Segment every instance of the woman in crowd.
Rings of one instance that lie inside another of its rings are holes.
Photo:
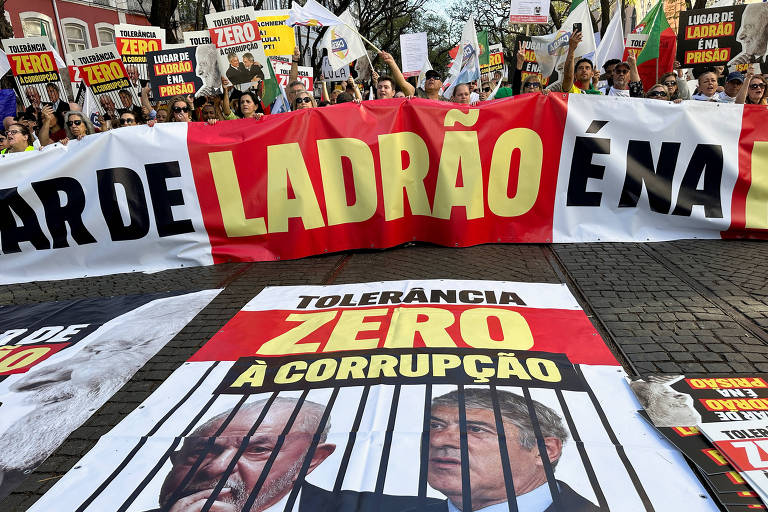
[[[755,104],[764,105],[768,104],[768,89],[766,80],[763,75],[754,75],[751,68],[746,77],[744,84],[736,95],[735,103],[740,104]]]
[[[317,106],[315,102],[314,98],[308,91],[302,91],[296,94],[292,108],[294,110],[314,108]]]
[[[77,111],[69,111],[64,114],[65,124],[65,131],[69,140],[80,140],[85,136],[95,133],[95,129],[88,117]]]
[[[238,103],[237,109],[234,113],[229,107],[230,103],[229,98],[229,91],[232,86],[224,86],[224,100],[222,103],[222,113],[225,120],[231,120],[241,118],[247,118],[260,119],[264,114],[264,109],[260,100],[256,94],[250,91],[243,92]]]
[[[546,89],[543,88],[538,74],[529,74],[523,81],[521,85],[521,89],[520,93],[537,93],[535,92],[546,94]]]
[[[6,132],[6,143],[7,147],[0,152],[0,154],[4,154],[31,151],[34,149],[32,144],[33,140],[29,129],[24,125],[16,123],[12,123],[8,128]]]
[[[159,123],[164,123],[169,121],[169,111],[167,107],[157,107],[156,112],[156,121]]]
[[[470,104],[471,92],[470,85],[466,83],[459,83],[454,88],[453,93],[451,101],[455,103],[464,104]]]
[[[647,98],[657,100],[670,101],[671,99],[670,92],[666,85],[661,83],[657,83],[649,89],[645,96]]]
[[[138,123],[135,115],[133,111],[125,111],[120,114],[119,121],[119,127],[136,126]]]
[[[690,99],[690,93],[687,93],[687,83],[683,78],[679,78],[675,72],[668,72],[661,76],[659,83],[667,87],[671,101]]]
[[[186,99],[181,96],[174,96],[169,104],[170,108],[171,122],[191,122],[190,113],[191,109]]]

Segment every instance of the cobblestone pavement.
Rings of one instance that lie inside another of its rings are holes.
[[[459,249],[416,244],[387,250],[332,254],[292,261],[253,263],[236,263],[147,274],[137,273],[62,281],[0,286],[0,304],[25,304],[45,301],[166,291],[224,288],[223,292],[127,383],[119,392],[65,442],[18,490],[0,503],[0,510],[25,510],[106,433],[137,406],[265,285],[336,284],[399,279],[479,279],[536,282],[566,282],[610,347],[629,372],[768,372],[768,244],[749,241],[712,241],[688,240],[648,244],[488,245]]]

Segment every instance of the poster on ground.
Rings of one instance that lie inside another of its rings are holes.
[[[206,14],[206,22],[209,29],[212,44],[216,47],[218,54],[219,69],[222,75],[233,85],[242,85],[246,87],[250,84],[257,84],[271,77],[264,50],[256,17],[256,12],[252,7],[248,7],[216,13]]]
[[[119,116],[122,112],[131,111],[139,115],[141,111],[139,98],[136,89],[129,80],[126,69],[115,45],[107,45],[75,52],[70,55],[78,69],[79,75],[86,86],[90,88],[97,102],[100,113],[105,116],[113,119]]]
[[[482,281],[430,280],[265,288],[136,410],[110,432],[30,509],[45,512],[61,502],[79,510],[145,510],[414,511],[474,510],[496,505],[513,510],[545,510],[677,510],[715,512],[716,506],[680,456],[635,412],[638,406],[624,380],[625,374],[565,285]]]
[[[115,43],[122,59],[129,77],[134,84],[136,76],[145,83],[149,80],[147,53],[164,49],[165,37],[165,29],[157,27],[125,24],[116,24],[115,29]]]
[[[210,44],[205,44],[198,46],[189,46],[176,49],[169,49],[148,53],[147,57],[149,64],[149,76],[153,98],[166,98],[178,95],[186,96],[191,95],[197,97],[216,94],[216,88],[221,87],[221,79],[218,69],[216,48]]]
[[[28,38],[15,38],[2,40],[2,45],[7,57],[13,77],[23,105],[27,110],[31,107],[38,111],[42,105],[49,104],[54,105],[54,109],[60,111],[69,110],[68,103],[64,109],[66,101],[66,94],[63,89],[52,46],[47,37],[30,37]]]
[[[716,65],[727,65],[730,71],[746,72],[750,64],[758,63],[763,73],[768,72],[768,38],[766,30],[768,23],[768,3],[752,3],[744,5],[736,5],[706,9],[681,11],[679,17],[679,24],[677,48],[677,59],[685,68],[693,68],[695,74],[707,68]]]
[[[85,299],[14,306],[0,306],[0,499],[9,493],[38,466],[76,429],[94,413],[221,291],[219,289],[182,294],[156,294]]]

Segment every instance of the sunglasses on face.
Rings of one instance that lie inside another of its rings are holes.
[[[668,87],[676,86],[678,84],[674,81],[667,81],[663,83]]]
[[[652,91],[648,93],[648,97],[666,97],[667,95],[668,94],[663,91],[659,90],[655,90],[657,91]]]
[[[541,86],[542,85],[538,82],[527,82],[525,85],[526,88],[540,88]]]
[[[489,87],[483,87],[482,90],[484,92],[490,92],[491,90],[491,88]]]
[[[431,77],[427,77],[426,80],[439,80],[440,78],[436,76],[429,76]]]
[[[765,89],[766,85],[764,84],[758,83],[754,83],[756,84],[751,84],[749,87],[752,89]]]
[[[120,125],[133,124],[137,123],[136,122],[134,119],[128,118],[121,118],[119,121]]]
[[[303,102],[304,103],[311,103],[312,99],[311,98],[307,96],[308,97],[298,98],[296,99],[296,103],[297,105]]]
[[[75,120],[73,121],[67,121],[66,125],[69,127],[70,127],[74,126],[72,125],[79,126],[83,123],[82,122],[81,120]]]
[[[174,106],[172,109],[174,113],[187,112],[189,112],[189,107],[187,106],[180,107]]]
[[[629,73],[629,70],[625,69],[616,69],[618,70],[614,70],[614,73],[622,74],[626,74]]]

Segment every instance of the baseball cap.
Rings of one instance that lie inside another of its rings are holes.
[[[425,74],[425,78],[427,79],[434,78],[439,79],[441,78],[440,74],[436,71],[434,70],[428,70]]]
[[[734,81],[738,81],[742,83],[744,82],[744,78],[743,74],[737,71],[736,71],[729,73],[727,77],[726,82]]]

